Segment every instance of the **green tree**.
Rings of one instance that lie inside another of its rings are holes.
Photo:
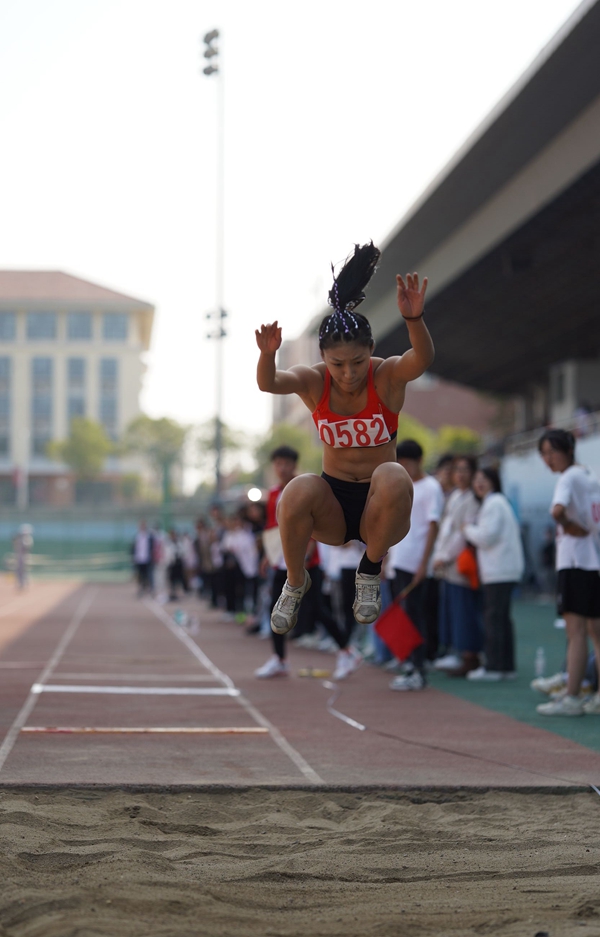
[[[65,440],[52,442],[48,447],[48,454],[54,460],[64,462],[71,469],[78,479],[87,481],[95,478],[101,473],[106,457],[114,451],[114,445],[107,436],[102,425],[85,417],[74,417],[71,422],[69,437]]]
[[[214,464],[217,446],[217,423],[216,418],[212,418],[200,425],[197,430],[196,442],[201,469],[206,469]],[[221,421],[221,439],[222,455],[227,456],[249,448],[250,444],[247,436],[243,431],[234,429]]]
[[[146,457],[162,482],[163,500],[166,514],[170,498],[170,479],[172,466],[181,461],[185,444],[190,428],[179,423],[168,417],[154,419],[142,413],[130,423],[124,435],[122,447],[124,452],[136,452]]]
[[[437,436],[437,446],[438,452],[450,452],[454,454],[475,454],[481,451],[482,445],[482,441],[479,434],[467,427],[463,426],[458,426],[447,425],[440,427]]]
[[[401,412],[399,415],[397,441],[400,442],[405,439],[412,439],[419,443],[423,449],[424,455],[424,461],[426,465],[434,458],[437,448],[436,433],[415,418]]]

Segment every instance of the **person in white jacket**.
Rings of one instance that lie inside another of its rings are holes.
[[[439,602],[439,644],[446,652],[434,662],[434,668],[457,676],[464,676],[479,666],[482,647],[481,598],[480,590],[471,588],[468,579],[457,570],[457,559],[466,546],[463,530],[465,525],[474,521],[479,509],[479,504],[472,490],[472,483],[477,467],[475,458],[468,455],[460,455],[454,460],[452,478],[455,488],[447,500],[433,552],[433,571],[440,583]]]
[[[475,523],[465,525],[464,532],[467,541],[476,547],[480,579],[482,584],[484,603],[485,653],[486,665],[468,673],[467,680],[500,680],[509,678],[515,674],[514,629],[511,614],[511,598],[514,587],[522,578],[524,567],[524,555],[519,526],[511,505],[501,491],[500,479],[497,470],[490,468],[483,468],[478,470],[474,478],[473,486],[476,496],[483,500]]]

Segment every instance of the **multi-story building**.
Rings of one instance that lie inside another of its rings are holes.
[[[71,484],[63,467],[48,458],[48,442],[67,438],[72,417],[85,416],[102,424],[109,438],[117,440],[128,423],[140,412],[138,399],[145,367],[141,355],[149,348],[154,308],[148,303],[59,271],[0,271],[0,499],[13,502],[17,491],[25,504],[30,494],[32,500],[62,503],[73,501]],[[118,464],[111,465],[112,472],[119,472]]]

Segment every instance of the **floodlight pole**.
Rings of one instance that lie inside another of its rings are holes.
[[[207,61],[202,73],[208,77],[216,76],[217,92],[217,121],[216,212],[215,273],[216,311],[206,317],[216,319],[216,330],[207,336],[216,340],[216,404],[215,427],[215,491],[217,500],[221,500],[223,484],[222,474],[223,428],[222,416],[223,404],[223,340],[227,334],[223,324],[227,314],[223,307],[224,297],[224,91],[222,70],[219,60],[219,48],[214,44],[220,35],[218,29],[213,29],[203,37],[205,48],[203,56]]]

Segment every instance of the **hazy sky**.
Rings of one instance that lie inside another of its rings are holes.
[[[206,338],[205,314],[214,307],[215,155],[216,82],[201,75],[201,37],[212,27],[220,28],[226,107],[226,244],[225,305],[230,314],[225,356],[224,417],[232,426],[254,431],[268,427],[271,401],[255,389],[255,326],[278,317],[287,337],[294,337],[325,303],[331,261],[341,261],[355,241],[381,240],[578,5],[574,0],[369,0],[305,0],[298,4],[256,0],[2,0],[0,7],[0,101],[2,206],[0,232],[0,268],[60,269],[154,303],[158,310],[141,404],[152,415],[169,415],[186,422],[203,422],[215,413],[214,347]]]

